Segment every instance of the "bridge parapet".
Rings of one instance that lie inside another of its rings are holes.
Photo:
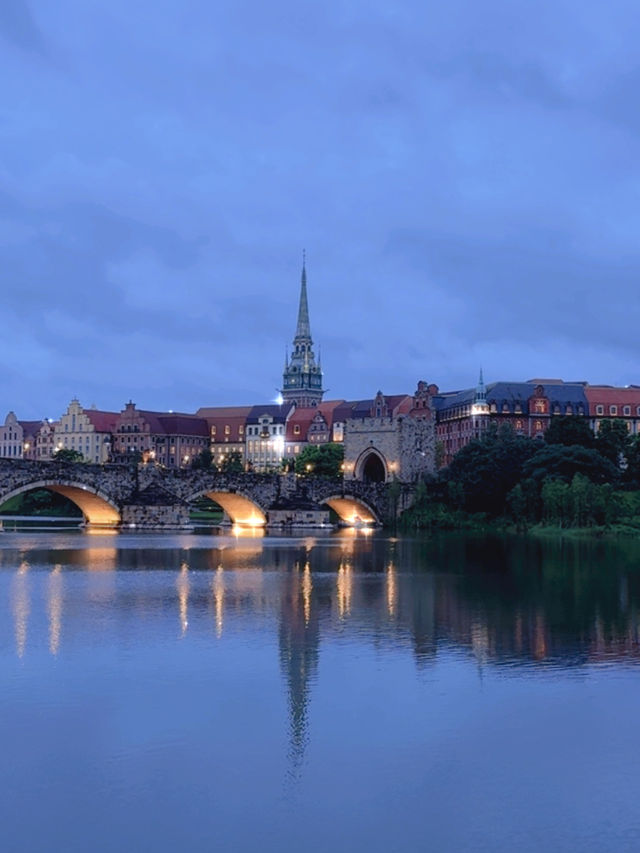
[[[256,523],[263,523],[268,517],[269,510],[284,499],[288,502],[331,506],[346,520],[358,517],[365,521],[385,522],[391,520],[412,503],[414,490],[412,486],[315,477],[299,477],[294,474],[258,474],[254,473],[224,474],[203,470],[170,470],[150,466],[104,465],[0,459],[0,504],[15,495],[33,488],[49,488],[67,496],[81,507],[89,521],[94,517],[108,518],[110,523],[127,516],[127,508],[146,506],[145,493],[152,494],[156,485],[167,494],[166,509],[184,507],[200,495],[210,494],[233,518],[249,518]],[[154,513],[150,502],[148,516],[151,520]]]

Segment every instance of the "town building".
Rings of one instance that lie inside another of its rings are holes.
[[[55,429],[58,423],[46,418],[40,424],[35,437],[35,458],[40,461],[47,461],[52,459],[55,448],[54,442],[55,438]]]
[[[41,423],[40,421],[19,421],[14,412],[10,411],[6,417],[4,425],[0,429],[0,458],[27,459],[36,459],[36,454],[35,446],[37,433]]]
[[[290,404],[286,403],[282,405],[268,404],[252,407],[247,417],[245,459],[247,469],[256,472],[276,471],[280,469],[285,451],[285,433],[287,420],[294,407]]]
[[[533,438],[542,438],[553,415],[571,415],[586,416],[588,412],[588,403],[586,394],[587,382],[565,382],[559,379],[533,379],[526,382],[496,382],[485,386],[481,370],[479,382],[476,387],[454,392],[435,392],[433,399],[437,423],[436,429],[439,463],[443,467],[449,464],[457,452],[475,438],[480,438],[491,425],[510,424],[516,433]]]
[[[634,435],[640,433],[640,386],[634,385],[619,387],[604,385],[585,385],[585,392],[588,404],[588,413],[592,429],[596,434],[602,419],[624,419],[630,433]]]
[[[285,457],[295,459],[306,446],[310,445],[315,446],[333,441],[333,419],[335,411],[343,405],[345,401],[325,401],[313,407],[294,408],[286,421],[285,444]]]
[[[285,355],[285,362],[283,374],[283,385],[281,393],[284,402],[299,407],[315,407],[321,402],[323,395],[323,377],[320,360],[316,361],[310,327],[307,292],[306,265],[303,257],[300,298],[296,331],[291,356]]]
[[[137,409],[135,403],[129,401],[117,418],[113,436],[112,461],[124,462],[133,459],[145,462],[154,462],[165,467],[188,467],[203,450],[209,447],[209,426],[206,419],[197,415],[168,412],[157,412]]]
[[[206,420],[209,429],[210,445],[214,463],[218,466],[223,465],[230,454],[238,454],[244,465],[246,446],[246,431],[247,419],[252,409],[251,405],[239,407],[204,407],[199,409],[196,414]]]
[[[85,410],[75,397],[69,405],[67,410],[55,425],[53,438],[54,452],[61,449],[76,450],[86,461],[94,463],[104,463],[110,460],[112,439],[119,413],[98,410],[94,407]]]
[[[437,386],[420,381],[414,395],[401,395],[386,397],[380,390],[373,400],[361,401],[352,407],[351,416],[346,420],[344,432],[344,478],[384,483],[394,480],[407,483],[414,482],[435,471],[435,421],[431,398],[437,390]]]

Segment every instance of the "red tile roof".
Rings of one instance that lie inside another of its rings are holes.
[[[93,427],[96,432],[105,433],[111,433],[115,431],[116,423],[119,417],[119,413],[102,411],[95,409],[83,409]]]

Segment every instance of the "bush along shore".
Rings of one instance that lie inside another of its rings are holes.
[[[403,514],[399,524],[403,530],[504,529],[546,532],[591,530],[595,532],[640,533],[640,436],[630,436],[625,420],[603,419],[595,436],[586,418],[571,416],[553,418],[543,439],[532,439],[516,434],[509,425],[492,428],[460,450],[451,463],[434,478],[419,485],[414,506]]]

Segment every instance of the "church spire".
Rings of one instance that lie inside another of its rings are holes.
[[[306,262],[306,253],[303,251],[303,259],[297,323],[290,359],[285,362],[282,393],[284,401],[300,407],[315,406],[322,400],[323,393],[322,384],[322,372],[320,364],[316,362],[310,328],[307,287]]]
[[[481,366],[480,371],[478,384],[476,389],[475,402],[478,403],[486,403],[486,388],[483,377],[483,370]]]
[[[310,341],[311,339],[308,304],[307,289],[306,266],[306,253],[303,249],[303,261],[301,279],[301,285],[297,326],[296,331],[295,340],[306,341]]]

